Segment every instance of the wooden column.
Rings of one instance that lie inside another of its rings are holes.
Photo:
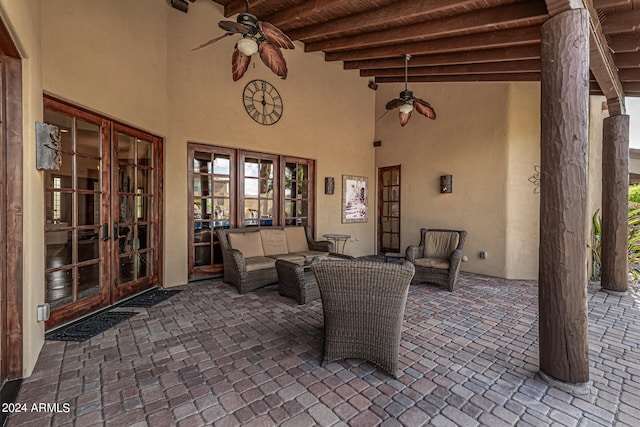
[[[604,119],[602,174],[602,212],[601,285],[603,289],[625,293],[628,289],[628,247],[628,233],[627,229],[628,215],[628,188],[629,150],[629,115],[618,115]]]
[[[551,18],[542,26],[541,73],[541,189],[540,212],[539,285],[539,337],[540,367],[541,373],[567,384],[583,384],[589,381],[588,351],[587,288],[586,253],[587,247],[587,214],[586,210],[589,94],[589,39],[588,12],[582,8],[563,12]]]

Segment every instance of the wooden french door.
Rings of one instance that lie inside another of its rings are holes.
[[[235,227],[235,190],[236,150],[225,148],[193,144],[189,144],[188,151],[189,160],[188,171],[191,188],[189,192],[188,215],[190,219],[189,242],[189,278],[194,279],[218,275],[223,272],[222,250],[215,234],[215,229]]]
[[[400,165],[387,167],[379,168],[378,173],[378,253],[395,252],[400,252],[400,175],[401,170]]]
[[[159,138],[47,97],[44,101],[44,122],[58,126],[61,132],[62,150],[62,165],[60,170],[45,170],[45,301],[51,305],[51,316],[45,327],[50,328],[114,303],[128,296],[158,284],[160,275],[160,223],[161,195],[160,176],[161,142]]]

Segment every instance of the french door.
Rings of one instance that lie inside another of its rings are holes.
[[[400,165],[387,167],[379,168],[378,173],[378,253],[396,252],[400,252]]]
[[[51,316],[46,326],[50,328],[88,313],[158,284],[160,275],[160,211],[161,207],[160,162],[162,152],[161,139],[49,98],[45,98],[44,121],[59,127],[62,142],[60,170],[45,170],[45,277],[46,301],[51,307]]]
[[[217,228],[288,226],[307,226],[313,231],[314,224],[315,176],[315,160],[193,143],[188,144],[188,191],[187,216],[189,220],[189,279],[197,279],[222,274],[224,268],[221,248],[215,234]]]

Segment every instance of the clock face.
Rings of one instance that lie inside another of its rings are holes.
[[[258,123],[262,125],[272,125],[279,121],[283,112],[283,103],[280,95],[273,85],[263,80],[252,80],[245,86],[243,94],[243,101],[245,109],[251,118]]]

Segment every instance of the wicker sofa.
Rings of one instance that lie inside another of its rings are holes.
[[[237,287],[240,293],[245,293],[267,285],[277,283],[278,279],[275,264],[277,259],[281,259],[302,264],[308,258],[327,255],[334,250],[334,244],[328,241],[314,241],[307,227],[267,227],[265,228],[252,228],[218,229],[216,233],[222,250],[224,269],[224,282],[230,283]]]
[[[420,232],[420,242],[418,246],[409,246],[406,251],[406,260],[415,265],[415,275],[413,283],[424,282],[437,284],[451,291],[455,290],[461,262],[465,259],[462,250],[468,233],[463,230],[430,229],[422,228]]]

